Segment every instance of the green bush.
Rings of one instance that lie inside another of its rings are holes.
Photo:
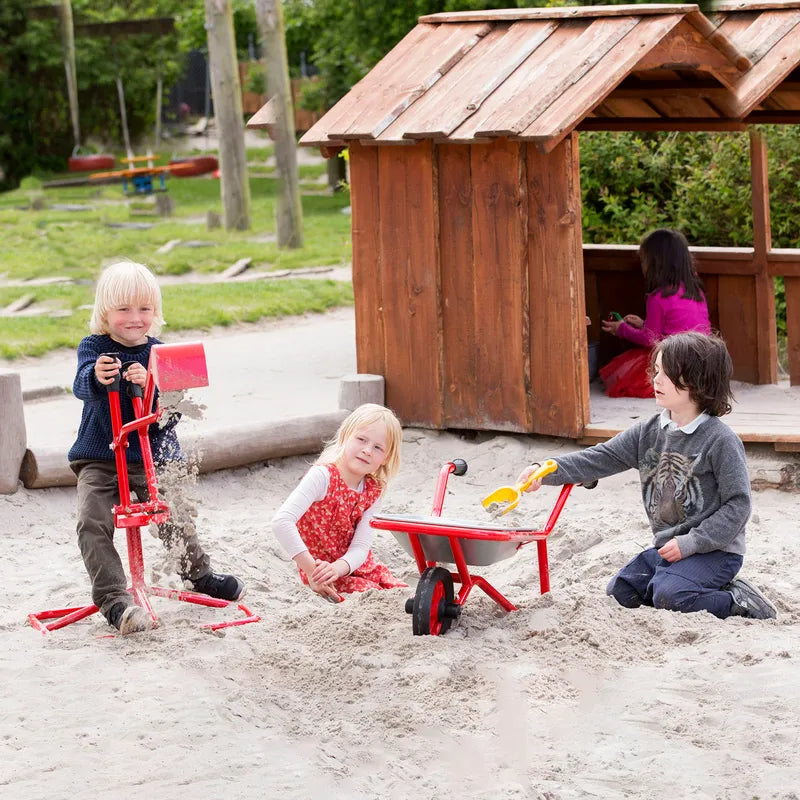
[[[655,227],[673,227],[682,231],[691,244],[706,246],[751,246],[753,242],[749,138],[746,133],[625,133],[592,132],[580,134],[584,241],[594,243],[638,243],[644,234]],[[775,248],[800,248],[800,225],[796,209],[800,186],[800,130],[795,126],[763,126],[768,146],[772,242]],[[786,308],[783,281],[779,278],[776,282],[776,311],[779,336],[786,336]]]

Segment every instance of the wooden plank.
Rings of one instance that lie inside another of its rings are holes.
[[[769,275],[773,277],[779,276],[788,277],[800,277],[800,250],[792,249],[773,249],[767,255],[767,270]]]
[[[530,397],[533,432],[541,434],[574,437],[581,435],[590,418],[581,228],[581,202],[579,168],[578,137],[574,134],[564,140],[550,155],[543,155],[532,146],[527,146],[527,181],[530,210],[528,217],[528,279],[530,287]]]
[[[601,6],[497,9],[488,11],[443,12],[420,17],[418,22],[435,23],[459,23],[471,21],[505,21],[539,19],[572,19],[610,17],[632,15],[643,16],[681,13],[685,14],[698,10],[696,5],[649,4],[645,5],[629,4]]]
[[[536,67],[530,74],[528,84],[515,93],[514,102],[500,109],[482,121],[478,134],[496,136],[521,134],[599,62],[632,30],[637,26],[638,18],[632,16],[595,20],[582,31],[572,30],[572,35],[561,46],[545,55],[543,46],[536,55]],[[608,91],[625,75],[620,73],[608,87]],[[604,96],[605,92],[601,96],[594,95],[593,107]],[[580,110],[585,114],[589,108]]]
[[[737,71],[744,71],[752,67],[752,62],[736,45],[733,41],[717,28],[698,8],[686,15],[686,22],[698,32],[706,41],[723,55],[730,64],[734,65]]]
[[[634,98],[643,99],[657,97],[689,97],[714,99],[728,92],[718,82],[705,80],[691,81],[662,81],[652,80],[631,82],[626,81],[615,89],[609,97],[614,99],[627,98]]]
[[[790,382],[792,386],[800,385],[800,277],[784,278],[786,305],[787,339],[787,354]]]
[[[709,317],[712,330],[719,330],[720,326],[719,321],[719,275],[701,275],[707,305],[709,312]]]
[[[756,63],[763,59],[794,26],[800,23],[800,8],[762,13],[754,16],[750,24],[740,18],[746,15],[731,15],[728,19],[732,20],[731,24],[725,23],[719,26],[718,30],[736,43],[736,46],[750,58],[751,62]]]
[[[272,139],[272,128],[276,122],[276,107],[274,102],[275,98],[271,98],[246,122],[246,127],[252,129],[266,129]]]
[[[404,137],[446,136],[480,108],[486,100],[551,34],[557,27],[555,21],[518,22],[509,27],[497,26],[449,72],[446,80],[439,81],[379,137],[381,141],[392,141]]]
[[[590,20],[565,21],[546,39],[539,46],[530,57],[521,64],[484,102],[480,109],[454,131],[450,138],[466,139],[487,138],[483,132],[483,128],[496,129],[497,125],[487,121],[507,115],[510,109],[516,109],[517,116],[536,93],[533,88],[541,90],[543,78],[542,65],[548,63],[559,53],[563,53],[571,41],[588,28]]]
[[[710,274],[731,275],[755,275],[756,271],[753,262],[753,248],[719,248],[694,246],[690,248],[698,271],[703,277]],[[636,245],[609,245],[583,244],[584,262],[590,269],[600,271],[639,271],[639,265]]]
[[[648,117],[660,119],[658,112],[649,105],[646,101],[641,99],[637,100],[626,98],[618,98],[615,90],[610,95],[603,100],[599,105],[594,108],[594,113],[601,117],[638,118],[648,118]]]
[[[413,52],[431,36],[436,27],[426,24],[418,24],[357,83],[328,111],[300,138],[300,145],[317,146],[327,144],[329,140],[338,138],[330,132],[346,130],[359,111],[362,104],[369,102],[369,98],[374,94],[380,95],[382,82],[389,80],[390,76],[401,67],[409,52]]]
[[[547,143],[544,149],[548,152],[560,142],[568,132],[575,128],[586,115],[614,90],[627,75],[638,60],[643,49],[651,46],[662,38],[679,23],[681,18],[677,15],[643,19],[629,33],[569,90],[558,99],[530,126],[522,134],[522,138],[528,138],[538,142]],[[651,107],[646,106],[648,116]]]
[[[381,259],[379,230],[381,223],[381,212],[379,195],[378,151],[374,148],[366,148],[356,142],[350,145],[349,164],[351,195],[352,275],[355,304],[356,355],[358,373],[386,375],[386,368],[383,296],[383,281],[384,265]]]
[[[790,111],[797,112],[800,107],[800,86],[795,82],[792,89],[787,88],[788,81],[784,81],[769,95],[763,100],[760,108],[755,109],[755,113],[759,111],[762,106],[765,111]]]
[[[773,444],[776,451],[789,452],[795,452],[796,448],[800,448],[800,438],[790,433],[768,431],[764,432],[751,430],[738,424],[734,419],[729,417],[724,420],[744,443],[759,444],[757,443]],[[590,423],[585,427],[583,436],[579,439],[577,443],[590,445],[606,441],[626,429],[628,425],[617,425],[604,423],[600,424]]]
[[[489,144],[470,146],[470,166],[472,185],[472,219],[475,325],[475,368],[477,372],[477,428],[524,432],[531,430],[527,392],[529,381],[527,308],[529,295],[526,266],[527,254],[527,202],[524,175],[524,153],[518,143],[500,139]]]
[[[739,79],[735,87],[739,116],[743,116],[749,113],[787,77],[800,63],[800,25],[797,25],[782,38],[770,51],[767,57],[763,58]]]
[[[662,116],[672,119],[679,118],[714,118],[720,116],[718,110],[704,99],[690,96],[678,96],[668,97],[663,96],[651,98],[650,103]]]
[[[478,417],[478,386],[476,318],[482,309],[475,302],[480,294],[480,287],[476,287],[473,252],[473,230],[472,187],[470,171],[470,146],[443,145],[437,147],[439,216],[439,244],[442,294],[443,406],[445,426],[455,428],[475,428]]]
[[[578,124],[577,130],[640,131],[734,131],[739,132],[747,130],[747,125],[743,122],[728,121],[720,118],[698,119],[664,119],[633,118],[619,119],[594,117],[587,117]],[[541,147],[546,152],[553,136],[530,137],[542,143]]]
[[[789,443],[787,442],[774,442],[774,448],[776,452],[800,452],[800,442]]]
[[[768,124],[779,124],[783,125],[794,124],[800,124],[800,113],[796,110],[788,112],[762,111],[756,110],[747,115],[743,120],[747,125]]]
[[[384,75],[379,85],[374,85],[369,95],[354,109],[355,113],[345,128],[335,131],[337,138],[348,139],[376,138],[411,105],[441,79],[478,44],[491,28],[484,23],[472,23],[461,26],[440,26],[434,29],[414,47],[405,50],[402,62],[396,65],[390,74]]]
[[[713,45],[694,27],[687,16],[655,47],[645,54],[635,68],[644,70],[664,68],[678,70],[702,71],[711,74],[727,87],[731,88],[749,63],[746,57],[724,52]],[[742,68],[737,67],[737,63],[742,63]]]
[[[742,276],[726,276],[719,276],[719,324],[720,332],[725,339],[734,364],[734,379],[750,383],[758,383],[757,340],[756,336],[757,314],[754,278]]]
[[[718,0],[714,5],[714,9],[720,13],[725,13],[736,12],[737,15],[742,12],[747,13],[753,11],[793,8],[800,7],[797,0]]]
[[[432,142],[425,142],[405,148],[387,147],[376,148],[378,163],[378,195],[380,211],[379,246],[382,281],[382,307],[384,317],[386,401],[398,414],[404,425],[441,428],[443,419],[441,404],[441,332],[437,226],[435,210],[438,206]]]
[[[777,381],[777,341],[774,279],[767,274],[767,254],[771,248],[771,231],[769,198],[767,145],[765,135],[754,129],[750,129],[749,136],[751,172],[753,226],[755,283],[757,358],[759,383],[773,383]]]

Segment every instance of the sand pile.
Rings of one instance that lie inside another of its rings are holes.
[[[10,798],[62,798],[81,786],[93,798],[122,798],[139,789],[180,795],[285,798],[431,798],[452,795],[479,798],[796,798],[800,780],[796,746],[800,700],[800,578],[795,567],[799,496],[770,490],[756,493],[744,572],[777,603],[779,619],[768,622],[620,608],[603,594],[606,581],[650,539],[634,471],[602,481],[594,491],[575,488],[550,541],[552,593],[539,596],[535,547],[479,571],[520,608],[508,615],[476,588],[458,624],[444,637],[413,637],[403,606],[409,590],[365,593],[334,607],[304,589],[270,533],[270,517],[307,468],[310,458],[293,458],[200,478],[189,490],[199,502],[198,532],[217,569],[236,571],[248,584],[247,602],[263,622],[209,634],[196,626],[232,614],[154,599],[162,626],[146,636],[104,638],[112,632],[98,616],[43,638],[24,623],[27,612],[87,602],[90,589],[74,538],[75,489],[25,491],[0,499],[3,536],[0,665],[6,688],[0,737],[0,793]],[[479,499],[498,486],[512,482],[523,465],[573,447],[555,440],[507,436],[466,438],[409,429],[404,437],[402,474],[390,488],[383,510],[427,515],[441,463],[460,456],[470,464],[467,476],[450,478],[444,514],[486,523]],[[503,519],[518,525],[542,525],[558,493],[546,486]],[[389,533],[379,532],[373,550],[397,575],[413,583],[417,568]],[[181,585],[158,539],[144,533],[145,565],[159,585]]]

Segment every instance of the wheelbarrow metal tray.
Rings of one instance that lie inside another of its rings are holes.
[[[422,516],[381,514],[373,517],[370,523],[372,527],[390,531],[408,554],[414,556],[409,535],[417,535],[427,560],[445,563],[455,563],[455,558],[448,537],[459,538],[467,565],[486,566],[510,558],[522,545],[546,537],[542,532],[526,528],[505,528],[434,516]]]

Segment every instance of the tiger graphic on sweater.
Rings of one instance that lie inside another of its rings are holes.
[[[701,456],[687,456],[681,453],[668,451],[660,453],[654,450],[648,450],[641,468],[641,473],[645,507],[649,517],[656,523],[660,522],[662,527],[672,527],[681,523],[688,517],[699,512],[704,507],[703,495],[699,481],[694,475],[694,469]]]

